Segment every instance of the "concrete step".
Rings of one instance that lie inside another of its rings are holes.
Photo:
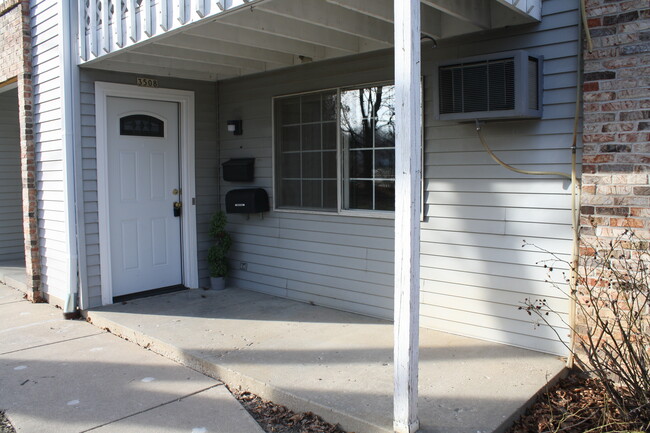
[[[341,425],[346,431],[360,433],[392,433],[393,366],[392,361],[392,323],[385,321],[243,290],[229,289],[219,292],[196,290],[136,300],[92,310],[85,313],[93,324],[230,385],[239,386],[268,400],[284,405],[297,412],[311,411],[331,423]],[[564,363],[558,357],[508,346],[422,329],[420,333],[420,367],[419,404],[421,433],[498,433],[507,428],[545,386],[564,372]]]

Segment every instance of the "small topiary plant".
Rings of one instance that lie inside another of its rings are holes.
[[[229,269],[228,262],[226,257],[231,246],[232,240],[229,234],[225,229],[227,220],[224,212],[220,211],[214,214],[210,223],[209,233],[210,237],[214,239],[215,243],[208,251],[208,261],[210,272],[210,276],[214,278],[223,277],[227,276]]]

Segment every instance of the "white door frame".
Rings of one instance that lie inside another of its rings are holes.
[[[147,88],[136,86],[102,82],[95,82],[95,89],[97,168],[98,212],[100,259],[101,293],[102,305],[113,304],[110,244],[108,166],[107,113],[107,97],[121,97],[135,99],[156,100],[168,102],[177,102],[179,106],[180,177],[184,206],[181,220],[182,252],[182,280],[184,285],[190,288],[198,288],[198,269],[195,194],[195,141],[194,92],[169,89]]]

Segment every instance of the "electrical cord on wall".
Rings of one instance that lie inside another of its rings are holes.
[[[558,172],[554,171],[537,171],[525,170],[514,167],[506,163],[496,156],[489,146],[483,135],[480,124],[476,119],[476,128],[477,134],[482,145],[495,162],[507,169],[520,174],[529,175],[540,175],[555,176],[565,178],[571,180],[571,211],[573,240],[572,245],[570,285],[569,325],[571,332],[569,345],[570,349],[567,359],[567,367],[571,368],[574,362],[574,358],[573,354],[575,346],[576,300],[575,300],[577,276],[579,232],[579,216],[577,203],[578,193],[580,186],[580,181],[577,177],[576,173],[577,157],[577,137],[579,121],[579,109],[580,95],[578,94],[576,102],[576,114],[574,120],[571,166],[571,173]]]
[[[491,156],[493,160],[505,168],[511,171],[522,174],[527,175],[552,175],[557,176],[564,177],[568,179],[572,179],[571,174],[561,172],[549,171],[534,171],[519,169],[510,165],[506,163],[496,156],[489,146],[484,137],[482,133],[481,127],[477,118],[476,121],[476,128],[477,134],[481,143],[485,149],[487,153]]]
[[[581,69],[582,57],[582,48],[581,43],[578,47],[577,62],[577,73],[576,96],[573,131],[571,150],[571,173],[567,173],[551,171],[535,171],[519,169],[506,163],[496,156],[489,146],[483,135],[478,118],[476,122],[476,129],[479,140],[487,152],[495,162],[507,169],[520,174],[529,175],[539,175],[556,176],[569,179],[571,183],[571,196],[572,240],[571,271],[569,285],[570,294],[569,299],[569,324],[570,332],[569,353],[566,364],[568,368],[572,368],[575,360],[574,356],[576,341],[576,303],[579,256],[580,217],[578,204],[580,199],[581,181],[577,176],[577,140],[579,124],[582,83]],[[579,0],[580,18],[578,22],[578,33],[580,43],[582,33],[584,29],[588,52],[592,53],[593,45],[588,28],[585,0]]]

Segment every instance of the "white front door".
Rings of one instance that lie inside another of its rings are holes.
[[[177,103],[115,97],[107,97],[107,138],[110,246],[112,289],[113,297],[182,284],[181,231],[180,217],[174,215],[174,202],[180,202],[179,165],[179,127]]]

